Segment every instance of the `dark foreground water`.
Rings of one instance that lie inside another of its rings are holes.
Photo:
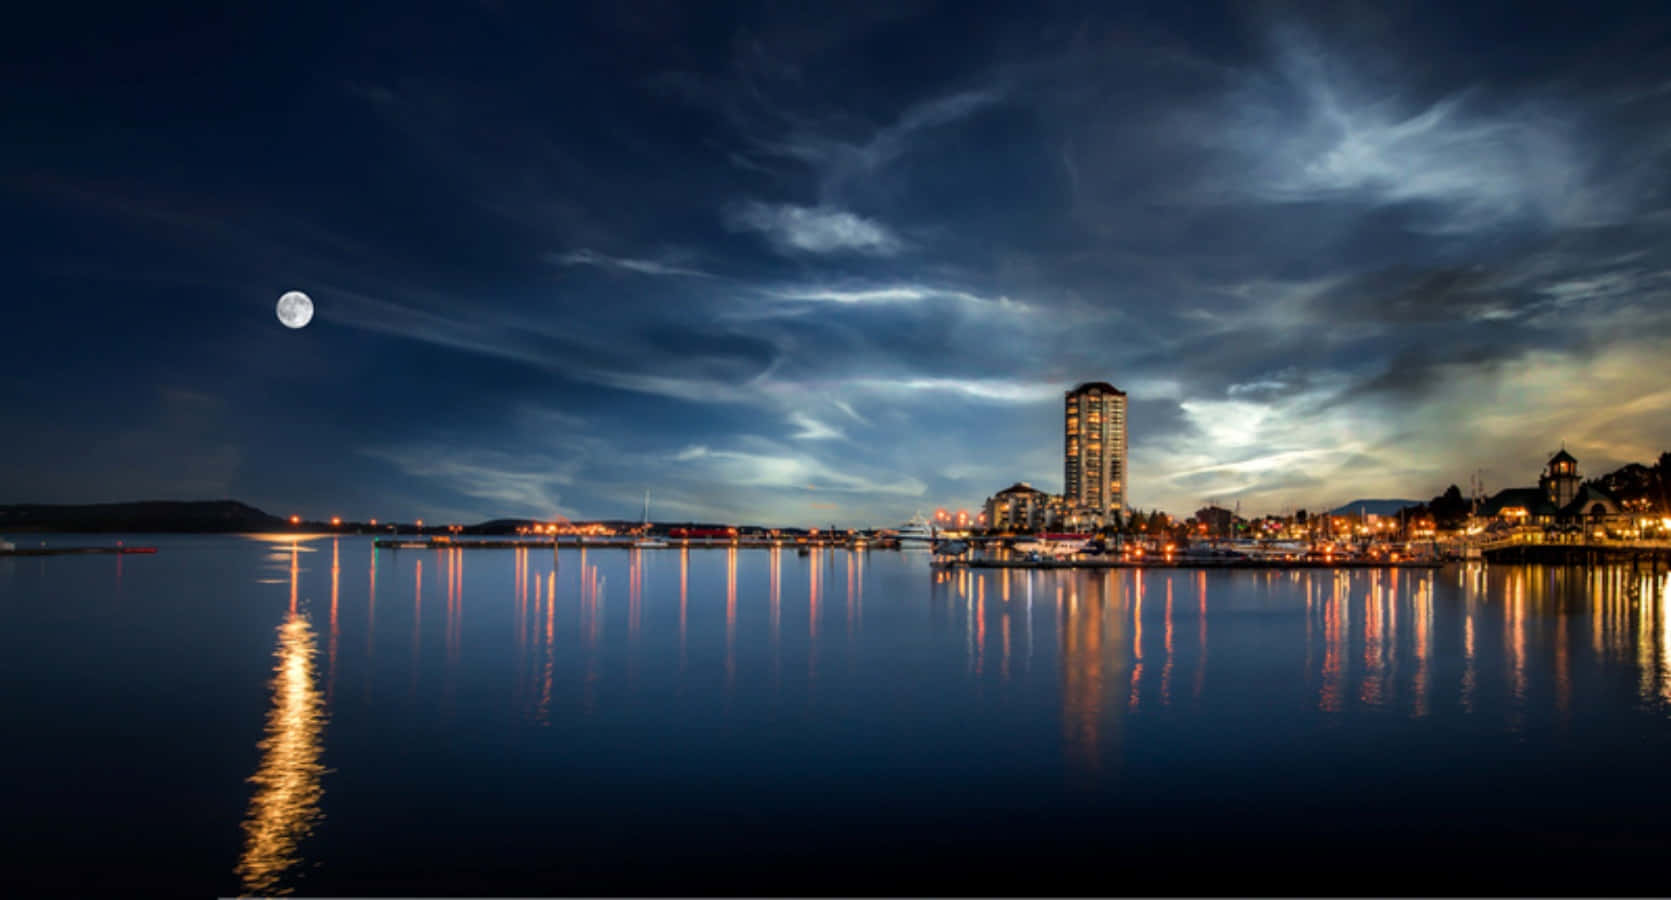
[[[366,539],[159,538],[158,556],[0,559],[0,652],[4,818],[0,892],[360,895],[987,893],[1663,893],[1671,843],[1671,645],[1663,573],[1477,567],[1425,572],[931,572],[923,554],[702,549],[552,551],[372,551]]]

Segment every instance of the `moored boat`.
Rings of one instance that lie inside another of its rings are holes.
[[[919,512],[896,529],[896,537],[902,547],[919,546],[932,543],[934,539],[934,527],[927,517]]]

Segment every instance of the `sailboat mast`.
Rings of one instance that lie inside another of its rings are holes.
[[[649,504],[650,492],[647,488],[645,494],[643,512],[643,524],[648,525],[648,510]]]

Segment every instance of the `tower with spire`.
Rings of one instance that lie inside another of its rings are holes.
[[[1563,444],[1562,448],[1551,458],[1538,485],[1557,509],[1563,509],[1577,497],[1582,484],[1582,478],[1578,470],[1576,458],[1566,451]]]

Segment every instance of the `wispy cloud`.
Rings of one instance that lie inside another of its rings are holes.
[[[728,212],[728,222],[734,229],[759,231],[781,251],[818,254],[849,252],[886,256],[897,254],[904,247],[899,238],[883,225],[844,210],[825,207],[809,207],[786,204],[773,206],[757,202],[749,202]]]
[[[893,123],[876,129],[861,141],[839,138],[801,123],[801,127],[787,136],[756,141],[758,148],[763,152],[794,159],[813,166],[819,172],[828,192],[839,193],[845,183],[873,175],[906,154],[922,132],[953,124],[1005,99],[1008,90],[998,84],[985,88],[966,90],[932,98],[907,108]]]
[[[711,273],[664,261],[609,256],[589,249],[582,248],[561,253],[548,254],[547,259],[554,264],[565,267],[576,266],[588,266],[613,269],[654,276],[681,276],[707,278],[714,277]]]
[[[967,304],[972,307],[1022,313],[1033,311],[1029,305],[1003,296],[994,298],[980,296],[967,291],[920,284],[888,284],[876,286],[833,287],[798,287],[767,290],[768,295],[774,298],[792,301],[846,305],[907,304],[939,300]]]
[[[1594,163],[1578,140],[1582,125],[1576,113],[1553,103],[1492,103],[1482,91],[1462,89],[1436,99],[1411,101],[1398,84],[1375,80],[1363,74],[1339,48],[1327,48],[1301,30],[1278,30],[1276,71],[1252,78],[1231,99],[1229,139],[1236,150],[1255,159],[1255,177],[1245,183],[1257,195],[1280,203],[1348,198],[1379,204],[1430,203],[1438,210],[1425,227],[1432,232],[1465,232],[1521,221],[1567,225],[1596,224],[1619,212],[1611,194],[1597,186]]]
[[[757,452],[737,450],[715,450],[699,445],[686,448],[671,456],[671,460],[690,469],[699,469],[705,476],[736,487],[787,489],[920,497],[926,492],[926,486],[916,478],[894,474],[875,474],[838,468],[808,457],[785,452]]]
[[[859,378],[848,381],[847,385],[857,390],[897,397],[901,396],[946,393],[958,395],[974,400],[997,403],[1032,403],[1062,397],[1065,388],[1059,385],[981,378],[919,377],[887,378]]]
[[[573,482],[572,465],[540,455],[513,454],[496,451],[462,450],[436,445],[408,447],[370,447],[361,449],[361,454],[392,463],[407,475],[430,480],[442,487],[467,497],[488,502],[483,508],[495,515],[522,515],[545,517],[575,514],[561,504],[559,488]]]
[[[844,432],[839,429],[818,420],[802,412],[795,412],[790,414],[789,421],[800,430],[790,436],[797,440],[816,440],[839,439],[845,438]]]

